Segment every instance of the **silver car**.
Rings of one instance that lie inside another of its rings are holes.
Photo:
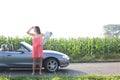
[[[4,48],[6,46],[2,46],[2,49],[0,51],[0,67],[3,68],[15,68],[13,67],[18,68],[32,68],[32,61],[33,63],[32,58],[31,52],[32,50],[32,46],[29,44],[25,42],[21,42],[20,45],[19,50],[18,48],[16,52],[13,48],[13,45],[9,50]],[[58,70],[60,66],[61,67],[67,67],[69,64],[69,60],[70,58],[66,55],[60,52],[49,50],[44,50],[43,53],[43,66],[45,69],[46,70],[49,72],[53,72]],[[37,66],[39,66],[39,61],[37,61]]]

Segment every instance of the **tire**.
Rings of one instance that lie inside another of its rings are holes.
[[[59,65],[57,60],[53,58],[50,58],[46,60],[44,64],[44,67],[47,72],[54,72],[58,70]]]

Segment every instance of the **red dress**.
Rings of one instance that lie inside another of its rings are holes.
[[[32,46],[33,46],[32,54],[32,58],[39,58],[43,56],[43,46],[39,44],[42,42],[42,36],[40,35],[41,36],[34,37],[32,44],[33,42]]]

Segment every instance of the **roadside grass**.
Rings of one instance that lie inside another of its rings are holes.
[[[101,55],[100,54],[96,55],[86,55],[80,58],[78,57],[77,59],[77,56],[73,57],[72,56],[70,62],[72,63],[76,63],[77,61],[77,63],[90,62],[120,62],[120,54],[112,53],[111,54],[107,54]]]
[[[68,75],[58,76],[11,76],[11,77],[3,75],[0,75],[0,80],[120,80],[120,75],[87,75],[73,76]]]

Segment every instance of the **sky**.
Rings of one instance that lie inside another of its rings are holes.
[[[0,0],[0,35],[9,36],[19,36],[21,37],[26,35],[27,30],[33,26],[38,25],[40,28],[42,33],[46,33],[44,32],[49,31],[53,32],[53,37],[59,38],[62,37],[68,38],[71,37],[99,37],[103,36],[103,26],[109,24],[119,24],[120,22],[120,4],[119,6],[120,0]]]

